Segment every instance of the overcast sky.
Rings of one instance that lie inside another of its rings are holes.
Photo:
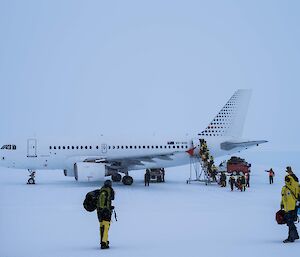
[[[0,139],[7,144],[7,138],[22,137],[68,137],[75,134],[83,138],[102,134],[120,137],[163,135],[180,136],[201,132],[236,90],[240,88],[252,88],[253,92],[244,134],[248,139],[268,139],[268,148],[299,149],[300,141],[298,134],[300,121],[299,109],[300,41],[300,1],[193,1],[189,0],[175,1],[130,1],[66,1],[6,1],[0,0],[0,58],[1,118]]]

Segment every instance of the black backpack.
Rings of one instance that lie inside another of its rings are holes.
[[[91,212],[92,212],[97,209],[97,203],[100,192],[100,190],[98,189],[87,193],[85,199],[83,203],[83,205],[86,211]]]

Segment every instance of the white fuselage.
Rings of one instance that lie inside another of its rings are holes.
[[[199,139],[189,140],[166,140],[136,141],[132,140],[127,142],[118,142],[111,140],[106,140],[101,137],[95,141],[71,140],[64,142],[52,142],[46,143],[37,139],[32,139],[24,140],[22,143],[16,144],[16,149],[12,150],[0,149],[0,165],[5,167],[35,170],[38,169],[69,169],[73,167],[74,163],[83,161],[92,157],[100,159],[121,159],[135,157],[160,155],[173,153],[172,160],[155,159],[155,162],[143,162],[143,165],[131,165],[128,170],[134,170],[150,168],[164,168],[188,164],[190,161],[190,154],[187,153],[187,150],[197,147],[195,151],[199,148]],[[224,137],[216,138],[209,138],[201,137],[206,139],[210,152],[215,158],[223,155],[230,154],[239,150],[234,148],[234,151],[222,151],[219,145],[226,140]]]

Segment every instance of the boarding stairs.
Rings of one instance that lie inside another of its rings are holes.
[[[203,160],[200,154],[200,150],[201,142],[200,144],[198,143],[195,148],[195,152],[190,158],[190,176],[186,183],[189,184],[192,182],[204,182],[206,186],[207,185],[212,183],[214,181],[213,180],[209,173],[208,168],[208,162]]]

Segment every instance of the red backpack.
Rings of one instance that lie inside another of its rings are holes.
[[[285,211],[284,210],[280,210],[276,212],[276,218],[275,216],[277,223],[281,225],[282,224],[286,224],[286,221],[284,215],[285,215]]]

